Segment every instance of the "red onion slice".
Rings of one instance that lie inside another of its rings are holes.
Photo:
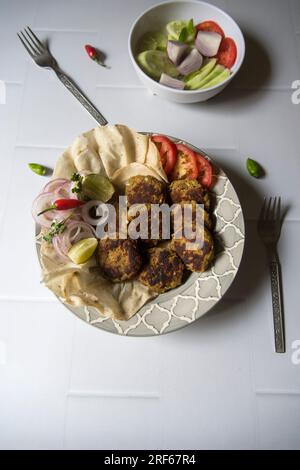
[[[203,57],[202,56],[198,51],[197,49],[193,49],[189,54],[181,63],[177,68],[177,69],[181,74],[185,76],[190,74],[191,73],[200,69],[202,65],[203,61]]]
[[[53,205],[55,200],[65,198],[77,198],[76,193],[72,193],[72,189],[73,183],[69,180],[62,178],[57,178],[46,184],[42,191],[33,202],[32,211],[33,217],[37,224],[45,228],[50,228],[53,221],[62,221],[66,219],[65,226],[65,230],[60,234],[55,235],[52,239],[53,246],[60,260],[69,262],[68,252],[74,243],[82,239],[94,237],[97,238],[95,229],[87,223],[82,221],[80,208],[60,211],[54,210],[49,211],[39,216],[37,214]],[[71,216],[71,220],[67,218]]]
[[[43,189],[42,192],[53,192],[55,191],[63,185],[70,182],[69,180],[62,178],[57,178],[48,182]]]
[[[189,46],[179,41],[169,40],[167,44],[167,52],[170,59],[176,66],[179,65],[182,60],[187,53],[188,49],[189,51]]]
[[[58,198],[56,194],[47,192],[39,194],[33,203],[32,210],[32,215],[37,224],[41,225],[43,227],[50,228],[53,220],[60,221],[65,219],[71,215],[77,218],[79,216],[78,211],[80,211],[80,208],[76,209],[62,210],[59,211],[54,209],[43,214],[38,216],[39,213],[45,209],[53,205]]]
[[[75,243],[81,239],[86,238],[96,237],[96,232],[93,227],[88,224],[84,222],[78,221],[71,221],[67,223],[67,227],[62,235],[64,245],[68,247],[67,251],[70,249],[71,245]]]
[[[51,192],[55,194],[56,198],[56,199],[63,198],[73,198],[78,199],[78,198],[77,194],[72,192],[73,183],[70,180],[62,178],[56,178],[56,179],[49,181],[45,186],[42,191],[42,193],[48,192],[47,193]]]
[[[67,211],[57,211],[55,210],[47,212],[39,216],[37,214],[52,205],[56,198],[52,193],[46,192],[48,193],[42,193],[34,200],[32,208],[32,215],[37,224],[41,225],[41,226],[49,228],[54,219],[59,220],[63,220]]]
[[[59,199],[69,198],[78,199],[77,193],[72,193],[72,190],[73,184],[71,181],[67,181],[59,187],[54,191],[56,198]]]
[[[175,79],[164,73],[162,73],[159,83],[172,88],[179,89],[183,90],[185,85],[183,82],[183,81]]]
[[[80,225],[80,228],[84,230],[89,231],[92,237],[96,237],[96,232],[94,228],[89,224],[85,222],[80,221],[70,220],[67,225],[67,229],[66,229],[68,233],[75,228],[78,228]]]
[[[214,57],[218,52],[221,43],[222,37],[220,34],[214,32],[206,31],[199,31],[196,38],[195,43],[196,48],[197,48],[200,53],[207,57]]]
[[[57,236],[54,236],[52,240],[53,246],[60,259],[63,261],[69,262],[70,260],[66,253],[66,247],[64,246],[62,246],[62,240],[60,236],[56,235]]]
[[[60,259],[66,261],[70,261],[70,258],[68,257],[68,253],[71,248],[73,244],[82,239],[96,237],[96,233],[93,227],[86,223],[78,221],[71,220],[66,222],[66,227],[63,233],[58,235],[54,236],[52,242],[53,242],[53,246]]]

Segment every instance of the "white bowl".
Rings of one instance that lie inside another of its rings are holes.
[[[153,93],[169,100],[181,103],[192,103],[206,101],[221,92],[235,76],[238,72],[243,62],[245,54],[245,43],[243,35],[238,25],[231,17],[216,6],[200,1],[171,1],[159,4],[147,10],[139,16],[132,26],[129,36],[128,44],[129,54],[134,67],[140,79]],[[145,32],[156,31],[164,31],[167,23],[173,20],[189,19],[193,18],[196,23],[208,20],[216,21],[220,25],[224,31],[226,36],[232,37],[235,41],[237,46],[237,59],[231,70],[231,75],[225,81],[220,84],[205,90],[178,90],[163,85],[157,82],[147,75],[139,66],[135,58],[140,39]]]

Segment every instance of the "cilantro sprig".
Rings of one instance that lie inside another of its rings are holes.
[[[50,243],[55,235],[61,234],[65,229],[66,228],[66,224],[65,223],[67,219],[65,219],[61,221],[54,220],[51,225],[50,230],[44,235],[42,236],[43,240]]]
[[[74,173],[70,178],[73,183],[74,181],[74,184],[72,188],[72,193],[74,193],[81,194],[82,190],[83,178],[83,176],[78,173]]]

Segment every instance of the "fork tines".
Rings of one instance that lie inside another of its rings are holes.
[[[32,58],[36,56],[45,52],[45,47],[42,43],[34,33],[28,25],[24,30],[24,34],[21,30],[17,35],[25,48]]]
[[[262,221],[279,221],[281,217],[281,197],[270,197],[269,199],[265,198],[264,197],[264,202],[260,213],[259,220]]]

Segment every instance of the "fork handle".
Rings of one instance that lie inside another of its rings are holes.
[[[286,351],[285,346],[284,323],[283,305],[282,301],[281,288],[281,271],[279,262],[277,258],[271,260],[269,266],[270,266],[271,284],[272,295],[273,317],[274,325],[275,347],[275,351],[278,353],[283,353]]]
[[[58,69],[54,69],[55,73],[60,80],[66,87],[78,100],[86,109],[95,120],[101,125],[105,125],[109,122],[105,118],[95,107],[84,95],[80,90],[71,80],[67,75]]]

